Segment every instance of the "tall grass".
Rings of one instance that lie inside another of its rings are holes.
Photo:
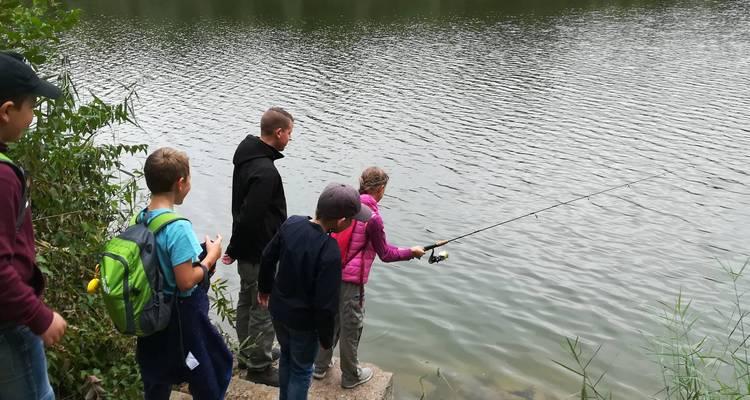
[[[648,340],[648,353],[643,357],[651,357],[660,371],[662,389],[650,396],[651,399],[675,400],[709,400],[750,399],[750,328],[747,324],[748,312],[743,305],[743,293],[738,285],[750,260],[737,270],[720,263],[728,277],[727,281],[714,281],[719,287],[717,293],[731,287],[730,299],[720,300],[724,296],[717,295],[717,303],[713,309],[725,323],[721,334],[708,335],[698,333],[703,328],[700,314],[694,310],[692,300],[687,300],[681,290],[674,304],[660,302],[661,308],[659,318],[662,330],[659,334]],[[601,388],[606,372],[592,376],[591,366],[600,348],[589,350],[577,339],[566,338],[565,346],[573,361],[566,363],[554,362],[578,376],[581,381],[580,388],[574,396],[583,400],[616,399],[615,395]]]

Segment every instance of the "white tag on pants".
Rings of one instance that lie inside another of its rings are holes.
[[[193,352],[189,352],[185,360],[186,364],[191,371],[198,367],[199,363],[192,353]]]

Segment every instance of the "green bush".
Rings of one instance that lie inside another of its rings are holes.
[[[36,1],[0,0],[0,49],[20,51],[35,67],[56,72],[57,82],[65,95],[54,101],[42,100],[36,110],[36,123],[20,142],[11,147],[10,155],[32,175],[31,195],[39,265],[49,281],[44,300],[68,321],[69,327],[64,339],[58,346],[47,349],[50,377],[59,398],[80,398],[87,394],[92,398],[141,398],[142,387],[134,357],[134,339],[116,333],[98,296],[85,295],[85,285],[92,276],[102,245],[123,223],[133,210],[136,199],[138,173],[124,169],[120,157],[146,152],[146,145],[131,146],[119,144],[111,138],[101,137],[102,129],[124,123],[134,124],[132,102],[136,96],[131,88],[123,88],[123,101],[111,105],[92,95],[90,101],[81,103],[64,57],[56,52],[60,35],[78,23],[78,11],[65,9],[61,4],[53,1]]]

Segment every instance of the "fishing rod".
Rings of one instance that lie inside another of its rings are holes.
[[[434,249],[445,245],[451,242],[482,232],[511,222],[549,210],[561,206],[566,205],[588,198],[648,180],[662,176],[670,172],[666,169],[664,172],[652,175],[633,181],[629,182],[592,193],[586,194],[567,201],[558,203],[544,208],[526,213],[476,230],[447,240],[442,240],[423,247],[425,251],[432,251],[428,261],[431,264],[440,262],[448,258],[448,253],[444,251],[435,256]]]

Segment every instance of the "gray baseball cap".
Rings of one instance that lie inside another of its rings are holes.
[[[321,194],[318,200],[317,207],[317,213],[318,217],[335,219],[340,218],[353,218],[359,221],[366,222],[371,218],[372,212],[369,207],[361,205],[360,196],[357,190],[350,186],[338,183],[329,183]]]

